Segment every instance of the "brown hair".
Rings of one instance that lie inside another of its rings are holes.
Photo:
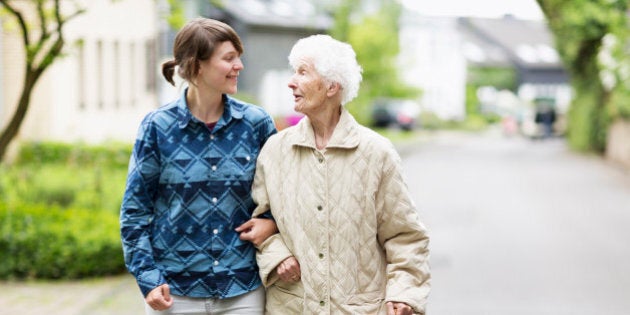
[[[178,33],[175,38],[173,49],[173,53],[174,59],[167,61],[162,64],[162,73],[166,80],[173,85],[175,85],[173,78],[175,67],[179,66],[178,71],[178,75],[188,82],[197,74],[199,67],[199,62],[209,59],[212,55],[217,44],[228,41],[232,43],[239,54],[243,54],[243,46],[239,36],[229,25],[219,21],[207,18],[195,18],[186,24]]]

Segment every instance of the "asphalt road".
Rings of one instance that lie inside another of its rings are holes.
[[[428,307],[429,315],[438,315],[599,314],[607,315],[630,314],[630,173],[597,157],[569,152],[563,140],[532,141],[524,138],[507,138],[495,131],[480,136],[443,133],[404,156],[404,167],[410,189],[431,234],[433,288]]]
[[[529,314],[570,315],[582,314],[613,315],[630,314],[630,173],[606,162],[598,157],[580,155],[569,151],[561,139],[534,142],[521,138],[506,138],[494,131],[480,135],[441,133],[424,137],[420,143],[410,144],[400,148],[408,184],[422,216],[431,234],[433,288],[428,307],[429,315],[512,315]],[[127,275],[117,277],[71,282],[0,282],[0,315],[103,315],[107,314],[126,315],[143,314],[142,299],[133,279]]]

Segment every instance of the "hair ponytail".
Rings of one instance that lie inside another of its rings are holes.
[[[168,61],[167,61],[162,64],[162,73],[164,77],[168,82],[174,86],[175,86],[175,83],[173,79],[176,65],[177,67],[177,62],[173,59]]]

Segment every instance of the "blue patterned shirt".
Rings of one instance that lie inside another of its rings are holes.
[[[141,124],[130,161],[127,182],[120,215],[121,233],[126,266],[135,277],[144,296],[161,284],[168,283],[172,294],[191,297],[229,298],[254,290],[261,285],[255,258],[255,247],[249,242],[241,241],[234,228],[250,219],[254,206],[250,193],[257,156],[268,137],[276,132],[272,119],[262,108],[242,102],[224,95],[225,112],[212,130],[193,116],[187,107],[185,90],[181,98],[148,114]]]

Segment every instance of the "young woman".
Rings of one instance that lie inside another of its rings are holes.
[[[265,294],[261,284],[255,259],[256,250],[252,243],[240,240],[238,232],[245,231],[256,243],[277,231],[274,221],[263,218],[250,219],[254,206],[250,193],[257,156],[265,141],[276,132],[272,118],[260,107],[248,104],[227,95],[237,93],[237,80],[243,64],[240,58],[243,50],[240,38],[229,25],[211,19],[199,18],[191,21],[177,33],[174,44],[174,59],[163,63],[163,75],[172,85],[175,71],[189,84],[180,98],[148,114],[141,124],[130,161],[128,177],[120,215],[121,230],[126,266],[135,277],[142,293],[145,297],[147,314],[263,314]]]

